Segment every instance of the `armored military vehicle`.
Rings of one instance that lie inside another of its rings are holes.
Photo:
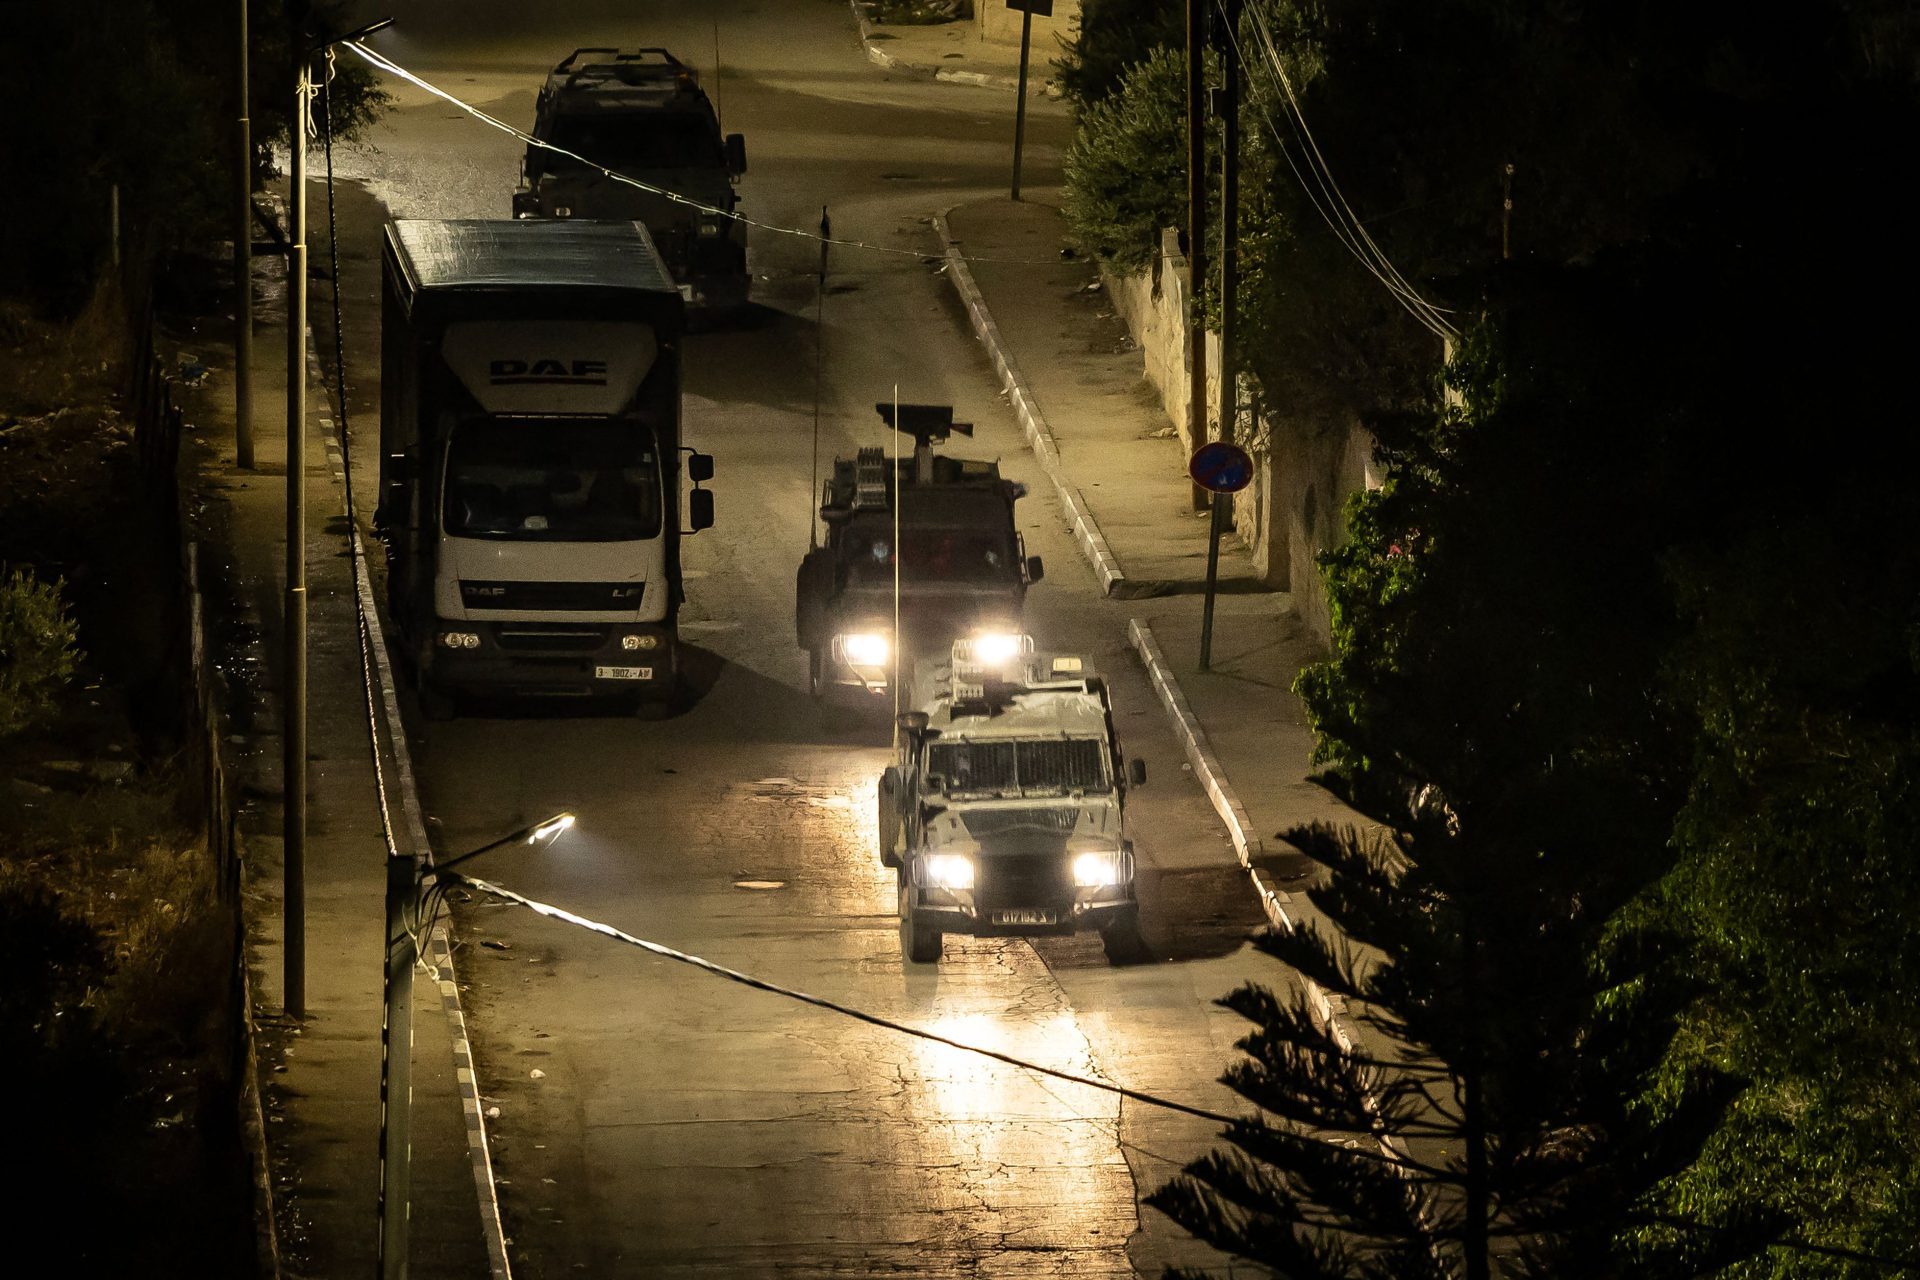
[[[653,192],[609,177],[598,170],[541,147],[529,145],[512,205],[515,216],[636,220],[645,224],[689,305],[718,313],[744,307],[749,289],[744,225],[729,215],[736,206],[735,184],[747,168],[742,135],[721,133],[718,116],[695,71],[662,48],[578,48],[556,66],[538,95],[532,136],[658,190]]]
[[[798,645],[809,652],[809,688],[816,698],[846,699],[893,712],[892,685],[919,657],[944,655],[958,636],[1020,634],[1025,591],[1044,574],[1040,557],[1027,557],[1013,511],[1025,487],[1002,477],[997,463],[950,457],[933,451],[953,433],[971,435],[971,425],[954,422],[950,405],[876,404],[883,421],[916,441],[911,457],[890,457],[881,447],[861,448],[853,458],[836,458],[818,509],[826,530],[824,542],[807,552],[796,578],[796,629]]]

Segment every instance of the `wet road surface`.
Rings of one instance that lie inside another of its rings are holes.
[[[681,618],[703,696],[673,720],[488,706],[419,732],[420,790],[439,849],[453,855],[563,808],[581,823],[553,848],[494,853],[470,870],[642,936],[945,1035],[1222,1111],[1238,1108],[1214,1081],[1244,1025],[1208,1004],[1244,977],[1281,977],[1239,944],[1259,914],[1216,819],[1189,775],[1126,643],[1124,605],[1100,597],[931,256],[927,214],[1005,180],[1014,101],[1006,93],[890,77],[865,62],[838,0],[572,5],[564,21],[543,7],[486,3],[403,7],[382,52],[503,118],[525,126],[543,72],[577,44],[663,44],[707,69],[719,13],[724,127],[748,136],[742,211],[780,225],[812,227],[828,203],[836,234],[911,252],[834,251],[826,298],[816,288],[817,246],[801,238],[750,234],[757,310],[745,325],[689,338],[686,442],[716,456],[717,526],[685,542],[689,602]],[[516,1272],[524,1276],[1156,1275],[1165,1263],[1218,1261],[1136,1200],[1210,1143],[1212,1126],[744,989],[511,907],[475,900],[456,908],[467,997]],[[813,493],[814,372],[822,337],[820,464],[858,444],[887,443],[871,404],[887,398],[950,403],[979,433],[954,451],[995,457],[1034,494],[1020,504],[1024,535],[1050,571],[1028,599],[1029,628],[1049,647],[1088,653],[1113,679],[1122,742],[1154,775],[1132,805],[1153,963],[1111,969],[1094,937],[1040,941],[950,939],[939,967],[903,963],[894,918],[894,879],[874,855],[874,780],[888,758],[886,728],[826,719],[805,694],[805,660],[792,638],[793,574],[807,543]],[[520,145],[401,85],[369,152],[341,153],[341,237],[361,492],[373,491],[379,223],[386,216],[506,216]],[[1029,114],[1028,183],[1056,170],[1069,125],[1056,106]]]

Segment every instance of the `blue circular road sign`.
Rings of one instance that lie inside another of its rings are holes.
[[[1197,485],[1214,493],[1235,493],[1247,487],[1253,479],[1253,461],[1246,450],[1230,442],[1214,441],[1203,445],[1194,452],[1189,463],[1189,475]]]

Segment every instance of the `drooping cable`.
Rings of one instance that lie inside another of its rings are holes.
[[[1243,1123],[1246,1118],[1232,1116],[1020,1058],[998,1050],[972,1044],[723,966],[714,961],[627,933],[616,927],[519,894],[498,884],[447,871],[438,878],[529,909],[542,916],[581,928],[747,987],[820,1008],[874,1026],[977,1055],[1038,1074],[1228,1126]]]
[[[1432,324],[1446,331],[1442,336],[1458,334],[1444,314],[1447,310],[1429,302],[1409,283],[1374,240],[1341,191],[1309,128],[1264,13],[1255,4],[1252,14],[1269,71],[1282,90],[1281,96],[1290,123],[1303,143],[1309,169],[1330,204],[1341,213],[1363,256],[1378,267],[1377,275],[1384,273],[1383,280],[1405,300],[1418,308]]]
[[[629,186],[714,218],[722,218],[771,233],[812,241],[824,238],[816,232],[753,219],[735,210],[723,209],[610,169],[568,149],[536,137],[463,100],[358,41],[346,41],[343,45],[377,68],[403,79],[486,124],[534,147],[568,158],[615,182]],[[897,256],[923,258],[930,256],[923,250],[887,246],[859,240],[841,238],[828,240],[832,245]],[[1055,260],[1038,258],[980,258],[966,260],[1017,265],[1056,265]]]
[[[1307,172],[1303,174],[1290,146],[1264,106],[1260,112],[1281,154],[1306,197],[1343,246],[1428,330],[1444,340],[1458,335],[1458,329],[1445,317],[1448,310],[1429,301],[1405,279],[1366,229],[1341,192],[1309,130],[1263,13],[1258,4],[1249,6],[1260,45],[1259,67],[1280,88],[1276,96],[1301,143],[1300,150]],[[1227,28],[1234,56],[1249,73],[1255,69],[1255,61],[1249,58],[1236,30]]]
[[[330,88],[335,68],[333,48],[327,50],[327,72],[320,89],[326,195],[337,446],[340,454],[349,555],[357,576],[363,553],[356,525],[356,505],[352,472],[351,434],[344,362],[344,334],[332,145]],[[374,773],[383,841],[388,857],[397,856],[398,850],[378,730],[378,712],[371,635],[357,589],[353,597],[369,747]]]

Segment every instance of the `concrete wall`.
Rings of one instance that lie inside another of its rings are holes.
[[[1254,419],[1244,409],[1235,437],[1252,450],[1257,464],[1254,484],[1235,498],[1235,532],[1250,550],[1256,575],[1272,588],[1291,591],[1296,612],[1323,644],[1329,640],[1329,611],[1314,558],[1345,541],[1344,506],[1351,493],[1378,484],[1372,460],[1373,438],[1357,423],[1324,423],[1301,427]],[[1187,337],[1187,264],[1175,229],[1165,229],[1152,267],[1125,275],[1103,272],[1104,284],[1141,351],[1144,376],[1155,389],[1186,454],[1194,448],[1189,421],[1191,370]],[[1219,337],[1207,334],[1207,386],[1209,435],[1220,414]]]
[[[1077,29],[1081,7],[1080,0],[1054,0],[1052,16],[1033,18],[1031,56],[1035,65],[1044,68],[1049,60],[1060,55],[1059,39],[1067,39]],[[973,0],[973,24],[982,39],[1018,44],[1021,37],[1023,13],[1006,7],[1005,0]]]

